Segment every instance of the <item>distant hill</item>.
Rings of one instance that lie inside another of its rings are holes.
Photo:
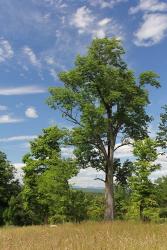
[[[104,193],[104,188],[96,188],[92,187],[88,188],[84,188],[76,186],[72,188],[79,190],[80,190],[84,192],[93,193]]]

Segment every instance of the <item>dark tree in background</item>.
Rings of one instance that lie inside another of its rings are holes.
[[[10,199],[14,196],[16,196],[20,190],[20,187],[18,182],[15,178],[15,170],[14,168],[7,159],[6,155],[2,152],[0,152],[0,225],[4,224],[4,218],[5,210],[8,208]]]
[[[162,149],[166,149],[167,147],[167,105],[166,105],[162,107],[163,111],[160,115],[160,120],[159,129],[157,134],[157,138],[156,138],[159,144],[160,147],[161,145]]]
[[[51,95],[47,102],[51,108],[60,110],[63,116],[75,126],[72,131],[72,142],[75,146],[75,151],[78,161],[79,167],[93,167],[99,170],[103,170],[105,174],[105,220],[114,220],[114,185],[113,181],[114,171],[114,153],[120,147],[128,143],[129,139],[135,139],[144,138],[147,134],[147,130],[148,124],[151,120],[145,109],[149,103],[149,95],[146,89],[146,84],[150,84],[156,88],[160,86],[157,74],[151,71],[144,72],[136,79],[133,72],[129,70],[127,65],[123,59],[124,50],[119,40],[115,39],[103,38],[105,39],[94,39],[85,56],[77,56],[74,68],[68,71],[59,74],[59,78],[65,85],[61,87],[53,87],[49,89]]]

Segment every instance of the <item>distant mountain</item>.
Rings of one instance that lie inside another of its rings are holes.
[[[94,187],[84,188],[77,186],[76,186],[72,188],[79,190],[80,190],[84,192],[99,193],[104,193],[104,188],[96,188]]]

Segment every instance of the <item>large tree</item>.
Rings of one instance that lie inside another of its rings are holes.
[[[137,139],[147,135],[147,126],[151,119],[147,114],[145,109],[149,102],[148,92],[145,88],[146,83],[155,87],[159,87],[158,75],[151,71],[141,73],[137,81],[133,72],[128,69],[127,65],[123,59],[124,50],[119,40],[115,39],[103,38],[105,39],[95,39],[88,49],[88,53],[84,56],[77,56],[74,68],[68,71],[59,74],[59,78],[65,85],[61,87],[51,87],[49,90],[51,95],[48,101],[50,108],[59,109],[68,121],[72,122],[75,126],[72,132],[73,139],[73,143],[76,147],[76,154],[78,159],[78,163],[85,167],[91,166],[97,169],[105,171],[105,192],[106,200],[105,219],[110,220],[114,219],[114,190],[113,185],[114,163],[114,154],[117,149],[127,143],[126,138],[130,138]]]

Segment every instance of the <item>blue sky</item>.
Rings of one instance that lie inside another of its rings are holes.
[[[8,159],[18,166],[21,162],[22,156],[29,150],[27,141],[34,138],[41,133],[41,129],[55,123],[61,126],[65,125],[59,114],[50,109],[45,102],[48,95],[47,90],[48,86],[55,86],[60,84],[57,75],[58,72],[72,68],[76,54],[84,54],[89,43],[94,37],[115,36],[121,38],[127,53],[125,59],[128,63],[130,68],[134,70],[137,76],[140,72],[147,70],[154,70],[159,74],[162,87],[160,90],[150,89],[150,94],[151,104],[148,108],[149,113],[156,117],[150,128],[151,132],[154,133],[158,123],[159,115],[161,106],[167,103],[167,82],[166,84],[167,67],[167,1],[153,0],[61,0],[0,0],[0,150],[4,151],[8,155]],[[88,178],[82,181],[85,182],[94,174],[83,171],[81,176]],[[129,151],[124,149],[121,154],[128,157]],[[165,168],[166,159],[162,160]]]

